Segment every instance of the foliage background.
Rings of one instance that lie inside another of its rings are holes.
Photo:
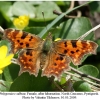
[[[98,1],[93,2],[68,13],[68,16],[73,16],[76,18],[70,17],[64,18],[63,15],[59,16],[55,14],[53,14],[53,10],[57,10],[59,12],[64,12],[68,11],[69,8],[73,9],[78,6],[82,5],[85,2],[79,1],[75,1],[74,3],[74,7],[73,5],[71,6],[72,1],[57,1],[53,2],[47,1],[49,2],[37,1],[32,1],[28,2],[22,1],[24,2],[10,1],[8,2],[4,1],[0,1],[0,24],[4,29],[9,28],[16,28],[13,24],[13,19],[21,15],[29,15],[30,19],[29,20],[29,25],[23,30],[29,32],[30,32],[39,36],[44,39],[48,33],[48,29],[52,34],[54,36],[53,39],[59,38],[66,39],[76,39],[92,28],[100,23],[100,14],[99,16],[100,10],[100,2]],[[92,86],[86,82],[85,82],[74,77],[73,76],[71,80],[66,80],[66,74],[64,74],[60,82],[49,79],[46,77],[41,77],[41,71],[38,76],[38,77],[33,76],[35,75],[29,75],[28,71],[22,74],[23,75],[18,76],[20,66],[15,64],[10,65],[4,69],[4,73],[0,76],[0,82],[1,82],[6,86],[0,85],[0,90],[3,91],[61,91],[62,88],[66,91],[74,91],[72,90],[79,91],[93,91]],[[97,78],[100,79],[100,47],[98,47],[97,54],[98,55],[91,55],[87,56],[82,60],[82,64],[78,66],[74,66],[71,62],[71,66],[87,74]],[[85,40],[92,40],[99,44],[100,46],[100,35],[99,31],[95,31],[97,32],[93,32],[86,37]],[[0,46],[4,45],[4,44],[8,46],[8,48],[10,48],[10,44],[5,40],[1,40],[0,42]],[[42,10],[44,13],[44,17],[43,19]],[[95,83],[97,82],[90,80]],[[56,84],[59,85],[57,88]],[[46,28],[46,24],[47,26],[48,24],[47,29]],[[45,17],[45,22],[44,20]],[[17,56],[16,54],[15,57]]]

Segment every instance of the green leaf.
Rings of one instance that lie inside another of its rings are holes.
[[[5,92],[9,91],[11,84],[11,83],[6,81],[0,80],[0,91],[7,91]]]
[[[0,79],[2,79],[2,74],[0,74]]]
[[[7,81],[12,82],[18,77],[19,69],[20,68],[19,65],[15,64],[11,64],[5,68],[3,74],[3,79],[5,79]]]
[[[30,32],[32,34],[38,35],[44,28],[45,27],[29,27],[25,29],[26,32]],[[60,29],[56,28],[51,28],[50,31],[52,34],[52,36],[58,33],[59,33]],[[48,33],[44,33],[46,34],[42,37],[39,38],[44,38],[42,39],[46,38],[47,34],[48,36]]]
[[[41,29],[42,31],[44,27],[29,27],[25,29],[26,32],[30,32],[32,34],[38,35],[41,31]]]
[[[93,1],[93,2],[89,4],[90,10],[92,12],[100,12],[100,1]]]
[[[6,45],[8,48],[8,52],[9,52],[11,48],[11,44],[6,40],[1,40],[0,42],[0,46]]]
[[[49,91],[51,86],[51,82],[49,81],[47,77],[41,77],[39,74],[36,78],[34,75],[28,75],[30,74],[26,72],[22,74],[12,83],[10,90],[11,91]]]
[[[64,22],[63,26],[62,24],[62,29],[59,34],[59,37],[69,39],[76,39],[81,36],[92,28],[90,21],[89,22],[88,18],[84,17],[79,17],[81,18],[69,19],[68,21]],[[92,39],[94,34],[93,33],[93,32],[89,34],[85,39],[86,40]]]
[[[76,91],[87,92],[91,92],[92,91],[90,85],[87,83],[83,81],[78,81],[74,83],[73,86],[74,90]]]
[[[27,2],[32,5],[36,5],[36,6],[41,4],[43,1],[33,1],[35,0]]]
[[[99,75],[99,71],[95,66],[91,65],[85,65],[77,69],[82,72],[83,72],[83,73],[91,76],[96,77]]]
[[[68,6],[69,8],[70,4],[70,1],[64,2],[66,1],[55,1],[56,4],[60,6]]]
[[[66,74],[63,73],[61,78],[60,83],[61,85],[65,83],[66,83]]]
[[[0,2],[0,10],[4,18],[8,21],[10,21],[10,17],[12,16],[11,9],[11,2]]]
[[[44,16],[46,21],[49,20],[51,20],[55,18],[56,17],[58,16],[53,14],[53,10],[55,10],[56,8],[56,10],[61,12],[60,8],[57,6],[55,2],[49,2],[51,1],[47,2],[44,2],[37,7],[36,10],[36,16],[35,20],[37,20],[41,21],[39,20],[44,21],[43,17],[42,12],[44,12]],[[47,11],[47,9],[48,9],[48,10]],[[34,19],[33,18],[33,20],[34,20]]]
[[[0,13],[0,17],[1,21],[0,19],[0,25],[2,25],[4,21],[4,18],[1,12]]]
[[[13,4],[12,11],[13,15],[17,16],[24,15],[29,15],[30,18],[34,18],[35,16],[35,10],[34,5],[33,7],[30,3],[22,1],[23,2],[16,2]]]

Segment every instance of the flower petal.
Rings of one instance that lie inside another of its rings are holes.
[[[11,61],[7,62],[6,62],[2,64],[2,68],[4,68],[11,64]]]
[[[0,69],[2,69],[9,65],[10,63],[11,65],[11,61],[8,61],[4,59],[2,60],[0,60]]]
[[[14,54],[10,54],[7,56],[6,57],[8,49],[7,46],[3,46],[1,47],[0,48],[0,74],[4,73],[3,72],[3,69],[10,64],[11,64],[11,59],[13,58]]]
[[[4,59],[6,57],[8,48],[6,47],[8,46],[1,46],[0,49],[0,59]]]
[[[61,40],[61,38],[57,38],[57,39],[54,40],[56,41]]]
[[[8,55],[5,59],[5,62],[8,62],[13,58],[14,54],[12,54]]]
[[[16,28],[21,30],[25,28],[29,23],[29,16],[23,15],[24,16],[19,16],[19,18],[15,18],[13,21],[14,25]]]
[[[11,65],[11,59],[13,58],[14,54],[11,54],[5,58],[0,60],[0,69],[1,69],[9,65],[10,63]]]

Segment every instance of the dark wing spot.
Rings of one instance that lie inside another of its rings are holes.
[[[28,40],[31,41],[31,39]]]
[[[55,66],[58,64],[54,63],[54,67]]]
[[[64,54],[68,53],[67,52],[67,50],[64,50]]]
[[[32,60],[33,59],[29,59],[30,63]]]
[[[22,41],[20,44],[21,45],[23,45]]]
[[[71,41],[73,48],[76,48],[78,46],[76,45],[77,41],[75,40],[73,40]]]
[[[32,39],[33,39],[32,35],[31,38]]]
[[[28,55],[32,56],[32,52],[31,51],[27,49],[26,54],[27,55]]]
[[[65,46],[66,48],[67,46],[67,42],[64,42]]]
[[[57,57],[56,60],[63,60],[63,57],[61,56],[59,57]]]
[[[31,36],[32,37],[28,40],[30,41],[34,38]]]
[[[76,51],[77,52],[79,52],[78,48]]]
[[[29,47],[29,44],[27,42],[26,47]]]
[[[23,36],[22,34],[21,39],[22,39],[26,38],[27,34],[28,33],[23,32]]]
[[[73,54],[76,52],[72,51],[70,52]]]
[[[57,57],[56,60],[59,60],[59,57]]]
[[[60,56],[60,60],[63,60],[63,57]]]
[[[20,41],[21,40],[17,40],[18,44]]]
[[[26,55],[30,55],[30,53],[27,49],[26,54]]]

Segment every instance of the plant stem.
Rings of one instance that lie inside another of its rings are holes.
[[[96,29],[100,28],[100,24],[96,26],[84,34],[78,38],[78,40],[82,40],[93,31],[98,30]]]
[[[91,81],[88,80],[78,75],[73,74],[69,72],[66,72],[66,74],[76,77],[83,80],[84,81],[95,86],[96,86],[100,87],[100,85]]]
[[[91,79],[98,82],[99,83],[100,83],[100,79],[98,79],[89,75],[85,75],[84,77]],[[74,68],[71,67],[71,70],[78,74],[82,77],[82,76],[85,74],[79,71]]]
[[[57,15],[61,15],[62,13],[63,12],[59,12],[55,10],[52,12]],[[66,15],[63,17],[68,18],[77,18],[77,16],[72,16]]]

